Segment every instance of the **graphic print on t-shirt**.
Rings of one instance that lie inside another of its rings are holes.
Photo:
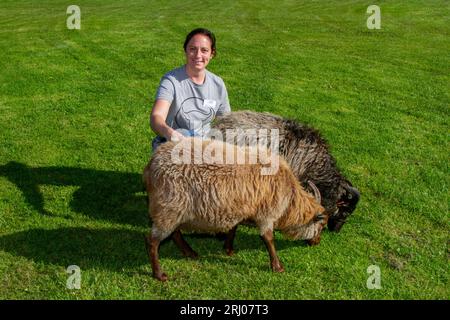
[[[209,124],[213,119],[215,115],[217,110],[216,101],[197,97],[191,97],[184,100],[174,118],[178,128],[185,128],[191,130],[198,130],[202,127]]]

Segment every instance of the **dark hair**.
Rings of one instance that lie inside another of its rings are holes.
[[[211,47],[212,53],[215,57],[216,53],[216,40],[215,36],[213,32],[207,29],[203,28],[197,28],[193,30],[186,36],[186,38],[183,47],[185,52],[186,51],[187,45],[192,38],[193,37],[197,34],[201,34],[206,36],[210,38],[211,43]]]

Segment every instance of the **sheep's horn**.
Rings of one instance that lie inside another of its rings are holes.
[[[320,221],[324,220],[326,216],[324,215],[326,214],[321,213],[317,215],[316,215],[314,219],[314,221]]]
[[[320,205],[321,203],[321,196],[320,192],[314,183],[310,181],[308,181],[309,186],[313,189],[314,196],[316,200]]]

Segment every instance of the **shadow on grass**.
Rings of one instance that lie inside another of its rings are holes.
[[[236,266],[239,270],[247,268],[271,272],[269,264],[269,255],[264,243],[260,237],[256,228],[250,228],[242,225],[237,232],[234,244],[234,253],[233,257],[227,256],[223,247],[223,242],[213,236],[209,235],[192,233],[183,235],[185,239],[189,244],[199,255],[199,262],[204,261],[216,265],[220,268],[226,266]],[[275,248],[279,254],[285,250],[289,250],[293,248],[300,247],[304,250],[311,250],[306,242],[299,240],[295,241],[278,237],[275,241]],[[160,258],[175,258],[184,259],[174,244],[167,244],[163,243],[160,248]],[[248,260],[249,254],[252,258],[258,256],[258,258]]]
[[[6,177],[21,190],[27,202],[43,215],[55,216],[45,209],[44,196],[38,187],[42,185],[63,186],[74,186],[79,187],[74,193],[70,205],[73,210],[97,219],[113,221],[117,223],[148,227],[148,222],[146,201],[140,174],[65,167],[47,167],[33,168],[21,163],[11,162],[0,167],[0,176]],[[142,232],[114,229],[61,228],[56,230],[32,229],[0,237],[0,249],[34,261],[66,266],[75,264],[82,268],[102,268],[120,271],[124,268],[149,265]],[[233,260],[226,256],[223,249],[223,242],[211,235],[197,234],[186,234],[185,238],[200,255],[200,259],[216,263],[242,263],[241,259]],[[239,258],[239,251],[257,250],[268,253],[255,228],[255,232],[238,232],[235,243],[235,255]],[[161,245],[160,258],[185,259],[173,244],[168,245],[169,238]],[[275,245],[279,251],[287,248],[306,245],[301,241],[292,241],[277,238]]]
[[[259,235],[259,232],[257,228],[246,225],[240,225],[237,230],[236,237],[234,241],[234,248],[236,252],[240,250],[262,250],[267,251],[267,250],[263,241]],[[281,236],[274,239],[275,246],[278,251],[291,248],[292,247],[310,247],[305,241],[301,240],[293,240],[287,239]],[[183,233],[183,235],[189,243],[194,242],[198,245],[202,246],[203,241],[207,241],[206,239],[216,238],[223,246],[224,239],[209,234],[193,233]],[[282,234],[278,231],[275,231],[276,234]]]
[[[86,269],[97,268],[118,271],[130,267],[134,268],[148,263],[143,237],[142,233],[134,231],[114,229],[64,228],[51,230],[39,229],[32,229],[0,237],[0,250],[19,256],[21,256],[38,263],[42,262],[48,264],[60,265],[66,267],[73,264],[78,266],[82,269]]]
[[[22,192],[27,202],[43,215],[55,215],[45,209],[44,196],[38,187],[42,185],[63,186],[72,186],[79,187],[74,193],[70,205],[73,210],[96,219],[110,220],[114,222],[139,226],[148,226],[148,219],[144,188],[140,174],[66,167],[44,167],[34,168],[18,162],[11,162],[0,167],[0,176],[4,176],[17,186]]]
[[[91,269],[96,268],[120,272],[126,269],[139,269],[142,265],[151,268],[145,248],[143,232],[118,229],[94,229],[79,227],[48,230],[44,229],[32,229],[11,234],[0,237],[0,250],[10,253],[17,256],[21,256],[37,263],[51,264],[66,267],[70,265],[77,265],[82,269]],[[246,251],[258,251],[266,254],[268,253],[258,235],[242,233],[237,235],[236,252],[234,258],[227,257],[222,247],[223,242],[204,236],[186,235],[185,239],[199,254],[199,262],[205,261],[219,265],[229,264],[267,270],[267,265],[251,261],[245,261],[239,258],[239,253]],[[160,257],[163,264],[165,259],[186,260],[181,254],[177,247],[168,238],[160,247]],[[302,242],[297,242],[285,240],[277,240],[276,246],[278,250],[299,245]],[[136,272],[147,274],[141,270]],[[150,275],[150,268],[147,273]]]

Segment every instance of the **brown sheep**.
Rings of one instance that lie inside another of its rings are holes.
[[[149,198],[149,215],[152,221],[152,231],[146,238],[147,249],[155,278],[162,281],[167,280],[167,275],[161,271],[158,254],[160,242],[171,235],[173,240],[185,256],[194,258],[198,256],[182,237],[180,229],[212,233],[234,230],[242,221],[251,221],[259,228],[261,236],[268,250],[273,272],[284,272],[283,267],[277,256],[273,240],[273,230],[278,229],[291,239],[312,239],[320,237],[320,233],[326,222],[326,216],[321,213],[325,210],[320,204],[320,199],[316,199],[303,189],[286,162],[277,155],[262,155],[257,163],[225,164],[219,160],[226,157],[226,146],[231,147],[236,155],[244,153],[247,159],[256,152],[256,148],[228,145],[220,141],[203,141],[197,138],[186,138],[179,142],[167,142],[159,147],[146,167],[143,176]],[[188,147],[183,153],[187,162],[174,161],[173,155],[182,150],[181,146]],[[265,175],[261,174],[263,169],[273,165],[278,160],[277,170]],[[199,142],[200,153],[190,148]]]

